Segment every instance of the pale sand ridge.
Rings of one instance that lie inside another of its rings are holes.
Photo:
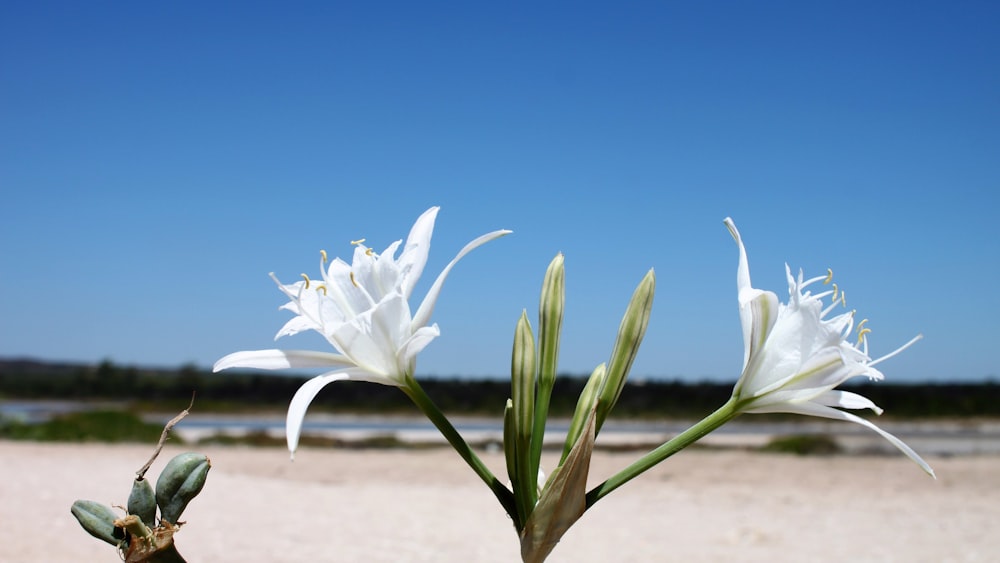
[[[929,458],[940,479],[930,479],[904,456],[799,457],[735,451],[687,450],[602,500],[566,535],[549,560],[554,563],[624,561],[928,561],[1000,561],[1000,456]],[[180,551],[191,562],[411,561],[518,562],[518,545],[511,525],[490,492],[451,450],[302,450],[293,464],[282,449],[199,447],[214,463],[205,489],[183,515],[188,523],[176,536]],[[133,474],[147,460],[151,446],[57,445],[0,441],[0,562],[116,562],[113,548],[88,536],[68,512],[75,498],[125,504]],[[593,459],[592,482],[596,483],[639,456],[598,452]],[[482,453],[484,461],[502,477],[504,464],[500,453]],[[184,450],[169,446],[149,472],[153,479],[171,456]]]

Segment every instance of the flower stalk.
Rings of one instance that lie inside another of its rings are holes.
[[[737,398],[731,398],[724,405],[694,425],[645,455],[588,492],[586,503],[588,508],[621,486],[675,454],[728,422],[740,414]]]
[[[400,388],[442,434],[459,455],[491,490],[507,513],[513,515],[517,513],[513,495],[509,489],[499,480],[481,460],[451,423],[414,378],[410,377],[407,384]]]

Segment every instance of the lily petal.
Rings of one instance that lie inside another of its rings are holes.
[[[344,370],[328,374],[317,376],[305,382],[296,392],[291,401],[286,418],[286,433],[287,443],[292,459],[297,448],[306,411],[309,405],[319,391],[328,384],[337,381],[351,378]]]
[[[780,309],[780,301],[775,293],[753,288],[751,284],[747,254],[741,236],[732,219],[728,217],[723,222],[737,243],[739,250],[739,259],[737,275],[738,301],[745,348],[744,353],[744,371],[736,385],[736,389],[742,389],[749,384],[749,380],[756,371],[749,363],[758,356],[757,352],[762,348],[777,320]]]
[[[832,390],[823,393],[812,401],[826,406],[853,409],[869,409],[878,414],[882,414],[883,410],[867,398],[858,394],[850,392],[838,390]]]
[[[439,207],[432,207],[423,213],[414,224],[407,238],[406,244],[400,257],[398,266],[405,275],[401,289],[404,296],[409,299],[416,283],[422,273],[428,257],[432,234]]]
[[[799,414],[853,422],[872,429],[915,462],[927,473],[936,479],[934,471],[916,452],[895,436],[883,430],[876,425],[854,414],[812,402],[793,404],[789,403],[770,405],[757,409],[752,409],[745,412],[764,413],[782,413]]]
[[[307,368],[341,366],[353,366],[354,362],[344,355],[317,351],[267,349],[269,350],[243,351],[230,354],[217,361],[213,367],[213,372],[234,368],[252,368],[269,370],[295,368]]]
[[[472,250],[490,241],[511,233],[511,230],[497,230],[479,237],[468,243],[442,271],[437,278],[428,292],[414,316],[411,326],[413,330],[426,326],[430,319],[437,299],[447,275],[460,259]]]
[[[286,432],[288,447],[293,459],[297,448],[305,415],[309,405],[322,388],[335,381],[364,381],[383,384],[388,384],[383,380],[360,368],[349,368],[317,376],[306,381],[296,392],[291,401],[286,418]]]

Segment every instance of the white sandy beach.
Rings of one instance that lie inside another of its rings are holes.
[[[939,477],[934,481],[903,456],[800,457],[733,450],[686,450],[596,504],[567,534],[548,560],[555,562],[658,561],[998,561],[1000,552],[1000,456],[929,457]],[[416,451],[303,449],[292,464],[284,450],[235,447],[199,447],[214,464],[205,489],[183,514],[187,523],[175,538],[180,551],[190,562],[415,561],[512,562],[520,560],[515,532],[489,491],[449,448]],[[88,536],[70,515],[69,506],[77,498],[125,504],[134,472],[148,459],[151,446],[57,445],[0,441],[0,560],[7,562],[118,562],[114,548]],[[596,484],[639,455],[596,453],[591,481]],[[504,474],[501,453],[485,453],[481,457],[499,476]],[[148,475],[154,478],[178,448],[166,448]]]

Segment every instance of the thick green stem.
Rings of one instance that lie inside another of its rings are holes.
[[[553,381],[545,382],[540,381],[536,394],[536,401],[533,416],[534,416],[530,447],[530,463],[531,469],[537,480],[537,476],[539,472],[541,455],[544,443],[544,437],[549,405],[553,387]]]
[[[414,378],[408,377],[406,386],[400,387],[414,403],[439,430],[449,443],[492,491],[506,512],[516,519],[516,509],[513,494],[484,464],[441,411],[434,403]]]
[[[737,401],[734,397],[710,415],[644,456],[587,493],[587,509],[614,490],[681,450],[698,440],[737,416],[740,412],[737,407]]]

